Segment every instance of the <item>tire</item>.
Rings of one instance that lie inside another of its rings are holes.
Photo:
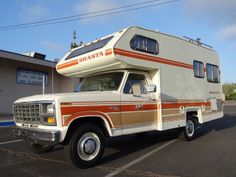
[[[192,118],[188,118],[186,122],[186,126],[182,128],[182,130],[180,134],[180,138],[183,140],[188,141],[193,141],[191,140],[195,139],[196,135],[196,128],[198,123],[197,120],[191,117]]]
[[[45,144],[46,145],[40,144],[36,144],[32,142],[29,142],[28,144],[32,152],[36,153],[34,154],[39,154],[49,152],[53,149],[54,146]]]
[[[134,134],[137,136],[135,137],[141,138],[146,136],[147,132],[140,132],[142,133],[138,133]]]
[[[77,131],[73,134],[69,142],[69,144],[64,147],[65,154],[68,161],[73,165],[80,168],[87,168],[95,166],[103,155],[105,147],[104,144],[104,135],[102,131],[96,126],[91,124],[84,124],[79,127]]]

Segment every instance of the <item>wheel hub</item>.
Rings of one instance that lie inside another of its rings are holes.
[[[187,136],[191,137],[192,135],[193,137],[194,131],[194,122],[193,124],[192,120],[188,120],[187,122],[186,129]]]
[[[87,154],[92,154],[96,149],[96,142],[92,139],[88,139],[84,144],[84,152]]]
[[[101,142],[99,138],[95,133],[91,132],[86,132],[88,133],[83,134],[80,138],[77,145],[77,152],[80,158],[86,161],[89,161],[95,158],[98,154],[100,150],[101,146]]]

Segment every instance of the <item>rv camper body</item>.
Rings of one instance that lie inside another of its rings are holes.
[[[19,99],[14,103],[14,111],[17,127],[14,131],[19,135],[32,140],[32,145],[34,149],[42,150],[43,145],[65,144],[65,151],[69,160],[80,167],[89,167],[97,163],[104,150],[104,138],[156,130],[161,131],[178,128],[182,131],[181,136],[187,140],[192,140],[195,136],[196,125],[223,117],[223,96],[221,84],[221,74],[219,57],[213,49],[202,45],[199,41],[187,40],[162,33],[137,27],[130,27],[117,32],[72,50],[57,64],[57,70],[60,74],[70,77],[84,77],[83,81],[75,93],[41,95]],[[31,109],[32,107],[37,110],[38,120],[32,119],[31,111],[27,114],[22,114],[21,109]]]

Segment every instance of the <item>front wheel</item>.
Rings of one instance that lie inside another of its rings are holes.
[[[186,126],[183,128],[182,129],[180,136],[180,138],[186,141],[190,141],[194,139],[196,135],[196,132],[197,120],[193,118],[188,118],[186,122]]]
[[[65,146],[64,150],[68,161],[72,164],[78,166],[76,167],[84,168],[88,168],[93,166],[99,161],[102,156],[104,152],[104,137],[103,133],[97,126],[89,124],[84,124],[83,126],[82,124],[71,138],[68,145]]]

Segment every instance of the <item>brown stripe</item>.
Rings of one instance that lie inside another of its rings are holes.
[[[150,122],[157,122],[157,110],[155,113],[155,111],[153,112],[146,112],[130,113],[122,113],[122,124],[136,124]]]
[[[167,110],[163,109],[162,112],[163,117],[164,115],[175,114],[179,114],[180,112],[180,110],[179,109],[175,109]]]
[[[180,120],[184,120],[185,119],[185,115],[183,114],[181,115],[177,115],[173,116],[163,117],[163,122],[167,122]]]

